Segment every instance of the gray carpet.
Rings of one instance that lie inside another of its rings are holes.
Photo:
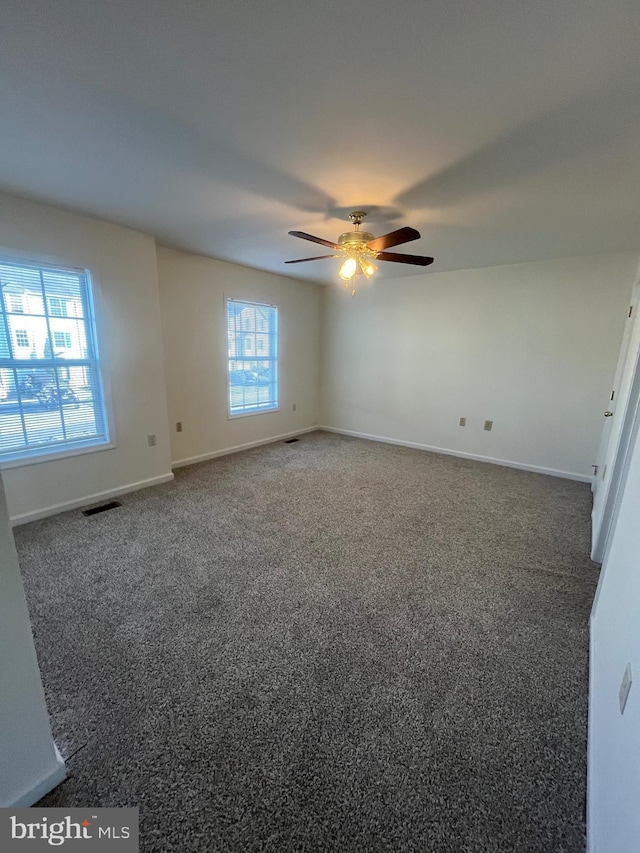
[[[77,511],[15,529],[55,738],[68,760],[70,778],[40,803],[49,806],[140,806],[142,851],[301,851],[432,851],[436,853],[583,853],[584,843],[588,618],[598,572],[588,560],[590,493],[587,485],[495,466],[318,432],[177,471],[175,482],[123,497],[123,507],[88,518]]]

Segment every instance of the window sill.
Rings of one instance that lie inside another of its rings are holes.
[[[279,406],[274,408],[265,408],[246,411],[235,413],[227,413],[227,420],[234,420],[240,418],[250,417],[258,415],[262,415],[274,413],[280,411]]]
[[[7,459],[0,458],[0,471],[60,460],[82,455],[114,449],[116,445],[113,441],[105,443],[97,444],[91,444],[55,451],[48,449],[41,452],[19,458]]]

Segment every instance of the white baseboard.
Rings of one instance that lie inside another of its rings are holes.
[[[449,455],[481,462],[503,466],[556,477],[592,484],[593,476],[539,466],[475,454],[408,441],[403,441],[384,436],[375,435],[321,425],[317,429],[379,442],[418,449],[441,454]]]
[[[322,427],[312,426],[307,428],[276,436],[222,449],[204,454],[178,460],[172,462],[172,468],[174,469],[191,465],[239,452],[256,447],[278,442],[307,433],[323,429]]]
[[[57,748],[54,743],[55,755],[55,764],[52,769],[27,790],[23,792],[7,803],[3,804],[3,807],[12,808],[25,808],[33,805],[67,778],[67,768]]]
[[[174,479],[173,472],[160,476],[137,482],[124,485],[98,493],[87,495],[80,498],[45,507],[34,511],[10,517],[11,524],[15,526],[37,520],[76,508],[82,507],[135,491],[168,482]]]

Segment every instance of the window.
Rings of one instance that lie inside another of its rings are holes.
[[[277,355],[278,348],[277,307],[272,305],[227,299],[226,306],[228,357],[229,416],[233,416],[278,410]]]
[[[54,346],[57,348],[71,348],[71,336],[70,332],[53,331]]]
[[[12,294],[8,294],[8,301],[7,310],[12,313],[24,313],[23,299],[21,295]]]
[[[56,297],[49,297],[48,301],[49,303],[49,310],[50,316],[65,317],[67,316],[67,304],[66,300]]]
[[[53,453],[67,453],[78,450],[96,449],[109,443],[108,431],[97,350],[90,276],[87,271],[12,262],[0,259],[0,434],[0,462],[38,459]]]

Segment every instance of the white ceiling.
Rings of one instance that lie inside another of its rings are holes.
[[[286,259],[322,254],[322,248],[286,235],[289,230],[303,230],[333,240],[348,227],[345,216],[356,207],[371,211],[366,227],[377,235],[408,224],[421,230],[422,239],[398,250],[435,256],[433,272],[640,248],[640,3],[636,0],[396,0],[326,0],[315,4],[291,0],[3,0],[0,33],[0,187],[144,230],[171,245],[262,269],[323,282],[335,279],[336,260],[285,267]],[[419,268],[380,264],[386,276],[424,272]]]

